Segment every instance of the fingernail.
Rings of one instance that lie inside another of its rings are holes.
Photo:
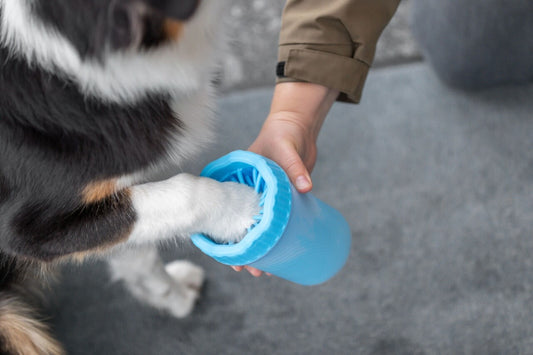
[[[295,187],[299,190],[304,190],[308,188],[311,184],[308,178],[307,177],[302,175],[302,176],[297,177],[295,183]]]

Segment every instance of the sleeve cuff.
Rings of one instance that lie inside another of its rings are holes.
[[[288,54],[285,59],[280,55],[280,63],[284,63],[282,70],[284,76],[278,76],[277,82],[289,82],[300,81],[318,84],[340,91],[339,101],[358,103],[360,100],[365,81],[369,70],[369,65],[355,58],[318,50],[293,48],[288,50]]]

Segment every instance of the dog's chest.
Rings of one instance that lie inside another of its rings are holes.
[[[109,136],[107,143],[113,155],[111,160],[116,167],[122,168],[111,175],[127,175],[144,171],[164,168],[170,163],[175,166],[206,148],[214,140],[213,125],[213,107],[210,87],[187,96],[161,97],[150,97],[132,106],[128,106],[99,119],[104,122],[104,127],[99,127],[103,133]],[[106,159],[106,152],[101,152],[101,157]],[[112,124],[105,124],[106,119]]]
[[[110,168],[118,170],[114,172],[110,171],[105,174],[121,175],[134,173],[170,163],[179,164],[185,159],[198,152],[212,140],[212,135],[210,95],[206,92],[200,92],[183,98],[152,96],[140,101],[134,105],[115,105],[105,108],[100,107],[94,111],[87,114],[92,117],[96,129],[95,133],[91,133],[89,137],[99,143],[100,147],[94,147],[87,153],[93,155],[98,151],[100,161],[109,161]]]

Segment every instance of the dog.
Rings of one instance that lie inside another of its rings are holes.
[[[215,0],[0,0],[0,351],[12,354],[60,354],[64,351],[49,333],[45,324],[38,321],[25,295],[36,281],[60,263],[96,255],[108,256],[112,278],[123,281],[134,296],[177,317],[184,317],[191,312],[204,278],[202,269],[186,261],[176,261],[164,266],[155,246],[163,240],[186,238],[192,233],[201,232],[220,242],[237,242],[254,222],[260,199],[252,188],[236,183],[223,183],[183,173],[158,181],[158,172],[191,159],[213,139],[213,98],[212,79],[220,49],[220,14],[225,2]]]

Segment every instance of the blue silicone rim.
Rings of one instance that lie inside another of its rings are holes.
[[[203,234],[194,234],[191,238],[193,243],[207,255],[224,264],[236,266],[247,265],[258,260],[268,253],[277,243],[283,234],[289,220],[292,202],[290,181],[284,171],[274,162],[264,157],[248,151],[235,151],[214,161],[205,167],[200,176],[208,177],[222,182],[229,181],[235,181],[247,184],[253,187],[262,194],[261,201],[262,213],[257,219],[257,223],[251,227],[246,235],[240,242],[233,244],[218,244]]]

